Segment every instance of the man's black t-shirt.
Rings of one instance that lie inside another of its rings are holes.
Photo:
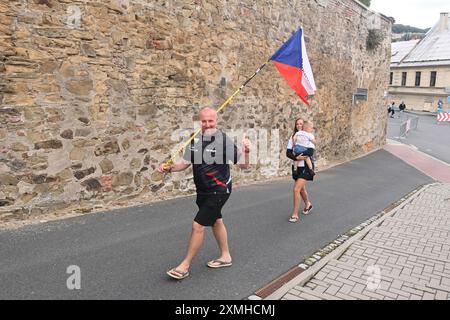
[[[193,169],[194,180],[198,194],[222,194],[231,193],[232,187],[232,182],[229,162],[236,164],[239,156],[237,151],[237,147],[234,143],[226,134],[219,130],[212,135],[200,135],[194,139],[186,149],[183,158],[187,161],[192,163]]]

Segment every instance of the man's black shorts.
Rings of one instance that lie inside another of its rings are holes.
[[[196,222],[203,226],[213,226],[217,220],[222,218],[221,210],[224,205],[229,198],[230,194],[197,194],[197,198],[196,203],[199,208],[199,210],[194,220]]]

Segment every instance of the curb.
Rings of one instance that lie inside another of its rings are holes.
[[[450,164],[431,155],[420,150],[416,147],[410,144],[406,144],[395,140],[389,139],[387,139],[387,142],[385,146],[392,145],[392,146],[396,146],[400,145],[401,146],[405,146],[413,150],[418,153],[422,154],[422,155],[431,159],[439,162],[445,165],[450,166]],[[386,150],[383,146],[383,149],[389,152],[390,151]],[[401,158],[398,159],[402,160]]]
[[[378,226],[387,218],[391,216],[400,209],[412,201],[421,193],[430,187],[441,183],[432,183],[427,185],[423,185],[418,187],[397,201],[388,206],[382,211],[358,226],[341,235],[334,241],[315,253],[310,257],[306,259],[300,264],[274,280],[264,287],[256,291],[254,295],[252,295],[247,299],[256,300],[281,300],[284,295],[290,290],[296,286],[303,286],[317,274],[330,260],[339,258],[348,248],[352,244],[356,241],[362,239],[369,231]]]
[[[436,117],[437,115],[437,113],[435,112],[424,111],[420,111],[408,110],[410,111],[405,111],[405,113],[407,113],[416,115],[431,116]]]

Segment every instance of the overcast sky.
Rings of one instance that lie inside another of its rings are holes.
[[[402,24],[420,28],[426,28],[434,26],[438,22],[441,12],[450,12],[450,0],[372,0],[370,8],[387,16],[394,17],[397,24]]]

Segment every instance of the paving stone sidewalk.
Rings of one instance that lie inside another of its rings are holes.
[[[352,243],[340,257],[331,260],[303,286],[297,285],[283,296],[281,300],[320,300],[324,299],[343,300],[450,300],[450,184],[437,183],[425,187],[417,196],[405,201],[399,209],[395,211],[380,224],[369,231],[363,238]]]

